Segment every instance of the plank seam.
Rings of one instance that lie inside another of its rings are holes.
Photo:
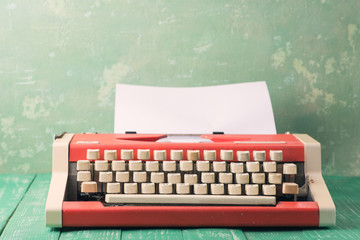
[[[249,240],[248,236],[246,236],[245,231],[244,233],[243,228],[241,228],[241,230],[243,234],[243,236],[244,236],[246,240]]]
[[[16,206],[8,219],[7,219],[5,224],[3,228],[0,232],[0,238],[3,232],[6,228],[8,223],[13,216],[21,202],[23,201],[23,199],[29,190],[34,181],[37,176],[37,174],[35,174],[31,180],[30,183],[26,189],[20,200]]]

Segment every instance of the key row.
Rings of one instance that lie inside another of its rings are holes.
[[[115,160],[109,163],[107,160],[98,160],[94,162],[94,171],[109,171],[110,169],[113,171],[141,171],[156,172],[160,171],[169,172],[184,171],[186,172],[191,171],[206,172],[210,171],[219,172],[224,172],[241,173],[245,171],[248,172],[277,172],[277,162],[264,162],[261,164],[258,162],[248,162],[244,163],[232,162],[228,163],[224,161],[198,161],[194,162],[186,160],[176,161],[150,161],[132,160],[128,161],[120,160]],[[283,174],[289,175],[293,175],[297,174],[297,166],[293,163],[284,163],[282,167]],[[79,160],[77,163],[77,171],[87,171],[91,169],[91,164],[89,160]]]
[[[245,184],[251,183],[258,184],[263,184],[267,183],[274,184],[282,184],[283,175],[280,173],[267,173],[267,177],[265,173],[235,173],[237,174],[229,173],[220,173],[216,174],[212,172],[202,172],[201,175],[195,174],[166,173],[162,172],[153,172],[149,175],[145,172],[134,172],[131,174],[128,172],[116,172],[115,177],[115,181],[121,183],[126,183],[130,182],[139,183],[144,183],[148,182],[153,183],[169,183],[174,184],[181,183],[185,183],[192,185],[199,183],[221,183],[228,184],[232,183]],[[101,183],[109,183],[114,181],[113,176],[113,172],[99,172],[98,181]],[[77,174],[77,182],[85,182],[92,181],[93,179],[90,171],[79,171]]]
[[[217,159],[217,150],[203,150],[203,160],[213,161]],[[121,149],[120,156],[122,160],[130,160],[134,159],[134,149]],[[167,150],[153,150],[153,159],[161,161],[167,160]],[[96,160],[100,159],[100,149],[87,149],[87,160]],[[137,159],[142,160],[150,160],[150,149],[137,149]],[[200,160],[200,150],[186,150],[187,160],[191,160],[193,161]],[[234,160],[234,151],[222,149],[220,152],[220,160]],[[282,150],[270,150],[270,160],[275,161],[283,161],[283,154]],[[250,151],[236,151],[236,160],[241,161],[250,161]],[[174,150],[176,149],[170,151],[170,160],[184,160],[183,150]],[[266,151],[257,151],[253,150],[252,153],[254,161],[266,161]],[[104,150],[104,160],[117,160],[117,150]]]
[[[233,195],[239,195],[243,194],[248,195],[276,195],[276,185],[272,184],[261,185],[255,184],[245,184],[245,187],[243,189],[241,184],[196,184],[192,185],[185,183],[179,183],[175,184],[167,183],[161,183],[157,184],[153,183],[126,183],[122,184],[118,183],[108,183],[106,187],[106,192],[114,194],[118,193],[131,194],[153,194],[157,193],[162,194],[190,194],[203,195],[207,194],[218,195],[222,195],[226,194]],[[97,182],[83,182],[81,185],[81,192],[86,193],[97,193]],[[285,189],[289,189],[286,186]]]

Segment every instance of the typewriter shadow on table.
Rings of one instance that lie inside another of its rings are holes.
[[[136,231],[146,230],[144,231],[153,230],[193,230],[197,229],[210,230],[215,230],[215,231],[219,229],[224,230],[228,229],[229,230],[242,230],[246,232],[271,232],[275,231],[279,232],[283,231],[286,232],[290,231],[297,232],[305,230],[326,230],[335,228],[333,227],[277,227],[222,227],[194,227],[180,228],[182,227],[176,228],[153,227],[133,228],[128,228],[106,227],[74,227],[76,228],[68,227],[63,228],[57,228],[53,231],[60,231],[63,233],[69,232],[86,231],[113,231],[117,230]]]

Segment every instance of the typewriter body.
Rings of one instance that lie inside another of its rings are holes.
[[[173,136],[162,134],[74,134],[66,133],[55,138],[53,149],[53,172],[46,207],[46,225],[53,227],[212,227],[259,226],[330,226],[335,224],[335,207],[321,174],[321,153],[320,144],[308,135],[302,134],[248,135],[234,135],[220,134]]]

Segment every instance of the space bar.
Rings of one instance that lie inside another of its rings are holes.
[[[105,199],[105,203],[138,204],[185,204],[208,205],[272,205],[276,205],[276,200],[275,196],[233,196],[225,195],[227,196],[219,195],[180,195],[176,194],[172,195],[148,194],[106,194]]]

